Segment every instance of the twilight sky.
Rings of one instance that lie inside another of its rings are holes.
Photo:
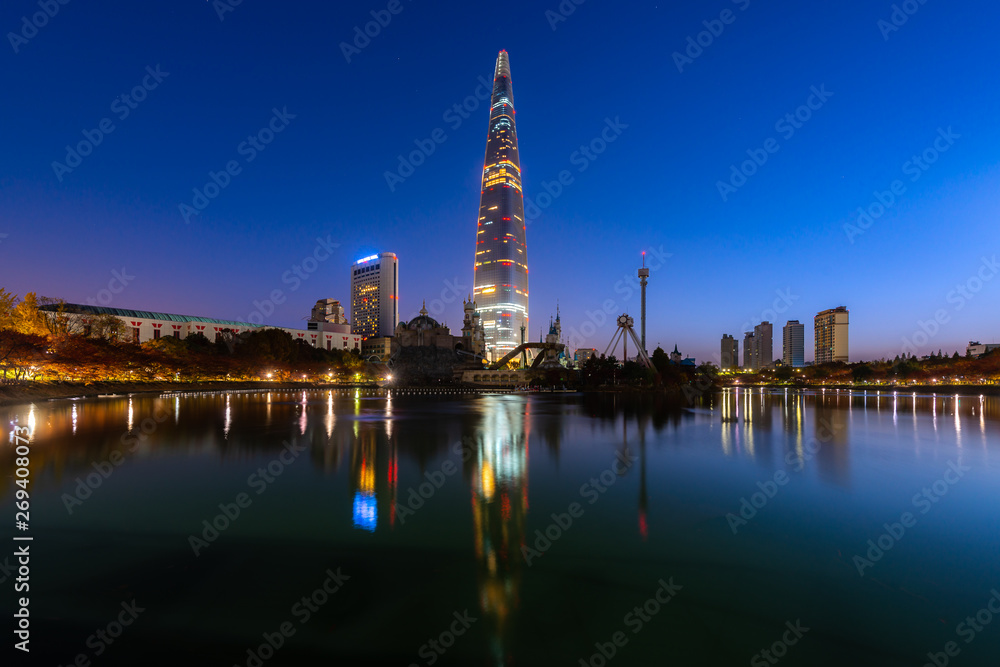
[[[425,298],[431,311],[458,329],[462,299],[470,291],[488,105],[476,100],[501,48],[510,53],[525,194],[539,208],[527,231],[532,339],[558,304],[576,346],[605,348],[617,313],[639,314],[639,297],[629,284],[645,248],[652,263],[647,340],[704,360],[715,360],[723,332],[738,336],[762,318],[775,322],[775,356],[780,354],[780,327],[790,318],[806,323],[806,360],[812,360],[812,319],[818,310],[845,304],[851,311],[851,360],[897,355],[918,331],[912,352],[962,349],[969,340],[1000,341],[997,223],[1000,212],[1000,88],[998,81],[1000,6],[983,0],[908,2],[895,13],[891,2],[804,3],[719,0],[705,3],[604,2],[549,2],[299,2],[229,1],[69,2],[25,27],[40,10],[38,1],[12,0],[0,7],[2,120],[8,131],[0,158],[0,287],[87,303],[237,319],[260,312],[268,324],[302,327],[316,298],[349,299],[349,263],[382,250],[400,255],[401,317],[409,320]],[[343,53],[374,13],[388,25]],[[424,145],[413,172],[399,164]],[[271,312],[266,302],[277,289],[282,303]]]

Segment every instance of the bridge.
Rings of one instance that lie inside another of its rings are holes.
[[[531,342],[527,342],[521,344],[498,361],[488,366],[486,370],[496,370],[504,368],[508,363],[522,353],[528,350],[540,350],[542,353],[536,355],[530,367],[535,368],[539,368],[547,355],[543,352],[549,351],[554,351],[556,356],[565,349],[565,345],[561,343]]]

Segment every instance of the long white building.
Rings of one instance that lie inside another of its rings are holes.
[[[220,340],[227,329],[237,336],[242,333],[270,329],[277,329],[288,332],[294,339],[303,340],[311,346],[328,350],[361,350],[362,336],[352,333],[350,325],[345,323],[323,322],[309,322],[307,330],[249,324],[245,322],[204,317],[78,304],[63,304],[62,311],[78,319],[85,331],[91,317],[103,314],[113,315],[123,322],[130,341],[138,344],[163,337],[183,339],[192,334],[201,333],[211,342]],[[54,311],[59,310],[59,306],[42,306],[42,310]]]

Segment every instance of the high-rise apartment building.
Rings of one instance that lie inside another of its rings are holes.
[[[721,367],[723,370],[730,369],[735,369],[739,367],[738,341],[732,335],[724,334],[721,343]]]
[[[755,345],[754,338],[754,332],[744,332],[743,355],[743,366],[746,371],[754,368],[754,349]]]
[[[783,352],[782,359],[784,365],[792,367],[800,367],[804,366],[804,325],[797,320],[789,320],[783,329]]]
[[[522,327],[528,332],[528,271],[523,198],[509,59],[506,51],[501,51],[497,57],[481,189],[481,201],[477,228],[473,298],[477,304],[483,324],[488,358],[498,359],[520,344]]]
[[[822,311],[815,316],[814,323],[815,345],[815,364],[834,362],[848,362],[848,339],[849,311],[845,306],[835,308]]]
[[[394,253],[385,252],[360,259],[352,265],[351,286],[351,323],[353,333],[360,335],[364,338],[392,336],[398,323],[398,259]]]
[[[754,327],[754,335],[753,369],[756,370],[773,366],[773,327],[770,322],[764,321]]]

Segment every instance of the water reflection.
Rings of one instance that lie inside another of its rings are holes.
[[[55,402],[6,410],[5,419],[36,424],[36,443],[32,455],[33,483],[41,494],[66,488],[116,451],[124,454],[126,465],[100,494],[122,493],[124,478],[162,482],[171,466],[129,466],[146,458],[172,459],[208,471],[205,477],[275,456],[286,439],[306,442],[309,461],[278,481],[259,509],[255,506],[233,533],[256,521],[260,536],[301,530],[301,538],[346,545],[385,550],[387,562],[406,561],[421,540],[462,537],[456,566],[442,580],[476,598],[491,664],[521,664],[536,621],[523,603],[553,572],[528,567],[522,550],[548,522],[552,510],[564,511],[582,482],[607,467],[616,455],[637,460],[575,532],[556,547],[579,564],[591,556],[572,549],[603,549],[609,542],[630,563],[700,562],[706,552],[735,569],[725,557],[754,543],[752,537],[715,551],[713,525],[725,541],[733,537],[720,516],[738,506],[739,497],[776,471],[803,464],[788,493],[762,511],[759,526],[778,519],[796,496],[814,514],[828,510],[830,495],[862,494],[868,508],[882,487],[863,462],[891,463],[894,476],[904,477],[906,468],[928,460],[941,469],[958,449],[985,456],[1000,424],[1000,399],[993,397],[871,392],[771,390],[734,388],[687,412],[669,411],[660,397],[605,394],[560,397],[507,395],[414,397],[381,390],[230,392],[188,396],[150,395]],[[399,483],[407,491],[456,455],[453,446],[461,441],[469,449],[459,473],[450,478],[413,523],[400,519]],[[303,516],[301,526],[267,525],[264,503],[278,505],[281,493]],[[899,494],[874,512],[876,526],[905,510],[910,479]],[[0,497],[11,498],[12,456],[0,458]],[[822,545],[824,554],[866,542],[866,534]],[[143,484],[131,484],[137,505],[163,502],[143,496]],[[208,508],[219,501],[206,493]],[[568,499],[553,488],[569,489]]]

